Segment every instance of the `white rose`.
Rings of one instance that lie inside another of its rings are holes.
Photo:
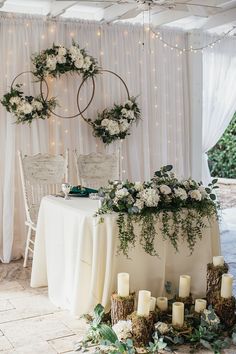
[[[75,62],[74,61],[74,65],[77,66],[75,67],[79,69],[83,68],[84,64],[84,62],[83,58],[79,57],[80,58],[77,58]]]
[[[101,121],[101,125],[105,127],[109,124],[109,120],[105,118],[106,119],[104,119]]]
[[[84,63],[83,68],[83,69],[87,71],[88,69],[89,71],[90,65],[91,64],[86,63]]]
[[[66,63],[66,59],[65,56],[63,56],[57,55],[56,57],[57,61],[59,64],[63,64]]]
[[[142,183],[140,182],[135,182],[134,187],[135,190],[138,191],[142,191],[143,189],[144,188]]]
[[[122,118],[119,122],[120,124],[120,128],[121,132],[123,132],[127,131],[130,125],[127,120],[123,119]]]
[[[30,114],[32,112],[33,108],[28,102],[25,102],[22,106],[22,112],[25,114]]]
[[[171,194],[171,192],[172,192],[170,187],[166,185],[161,185],[159,188],[161,193],[165,195]]]
[[[37,100],[34,100],[32,103],[32,107],[37,110],[39,111],[42,110],[43,106],[41,102]]]
[[[169,332],[170,330],[169,325],[163,322],[157,322],[155,325],[155,329],[159,331],[161,334],[165,334]]]
[[[125,102],[125,106],[128,105],[131,109],[133,105],[133,102],[130,100],[128,100]]]
[[[190,190],[189,193],[188,193],[192,200],[193,199],[199,201],[201,201],[202,197],[202,196],[199,190]]]
[[[89,64],[90,66],[92,62],[90,57],[88,56],[87,55],[84,59],[85,63]]]
[[[200,192],[203,199],[207,198],[208,196],[208,192],[207,194],[206,190],[204,186],[199,186],[199,189],[198,189]]]
[[[70,50],[69,48],[70,55],[76,57],[81,53],[79,48],[78,47],[73,45],[74,46],[71,46]]]
[[[11,97],[10,99],[10,103],[11,105],[15,104],[18,105],[20,103],[21,99],[20,97]]]
[[[115,196],[119,199],[121,199],[128,196],[129,194],[128,190],[126,188],[122,188],[120,189],[115,192]]]
[[[181,200],[185,200],[187,199],[187,195],[186,191],[182,188],[179,187],[179,188],[174,189],[175,196],[181,199]]]
[[[127,117],[131,119],[134,119],[135,118],[134,111],[133,110],[129,110],[127,113]]]
[[[127,117],[128,111],[126,108],[122,108],[121,112],[123,116]]]
[[[184,187],[188,189],[190,186],[189,182],[187,179],[185,182],[184,180],[182,184],[184,185]]]
[[[119,321],[114,325],[113,325],[112,329],[113,329],[117,336],[120,341],[125,340],[132,337],[132,324],[131,320],[125,321],[121,321],[123,320]]]
[[[48,69],[52,71],[56,69],[57,59],[54,55],[51,55],[47,57],[46,61],[46,65]]]
[[[140,192],[139,191],[138,197],[144,202],[147,207],[156,207],[158,204],[160,198],[159,195],[157,191],[151,188],[147,188]]]
[[[144,201],[143,201],[139,199],[137,199],[134,205],[136,207],[140,210],[142,210],[144,207]]]
[[[65,56],[67,52],[66,48],[62,46],[63,47],[59,47],[58,50],[58,56]]]

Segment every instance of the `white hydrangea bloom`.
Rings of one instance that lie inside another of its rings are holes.
[[[115,196],[119,199],[121,199],[128,196],[129,194],[128,190],[126,188],[122,188],[120,189],[115,192]]]
[[[58,48],[58,56],[65,56],[67,52],[66,48],[62,46]]]
[[[17,108],[17,113],[18,111],[21,115],[22,113],[25,114],[29,114],[31,113],[33,109],[32,105],[27,102],[23,101],[21,102],[23,103],[19,104],[19,106]]]
[[[172,192],[170,187],[166,185],[161,185],[159,188],[161,193],[165,195],[171,194],[171,192]]]
[[[128,111],[126,108],[122,108],[121,112],[123,116],[127,117]]]
[[[127,131],[130,125],[127,120],[123,119],[122,118],[119,122],[120,124],[120,128],[121,132],[123,132]]]
[[[39,111],[42,110],[43,106],[41,102],[37,100],[33,100],[32,105],[33,109],[35,109]]]
[[[129,110],[127,113],[127,117],[132,120],[133,119],[135,118],[134,111],[133,110]]]
[[[159,331],[161,334],[165,334],[169,332],[170,330],[170,329],[169,325],[163,322],[157,322],[155,325],[155,329]]]
[[[142,182],[135,182],[134,187],[135,190],[138,191],[142,191],[144,189],[143,184]]]
[[[15,104],[18,105],[20,103],[21,99],[20,97],[11,97],[10,99],[10,103],[11,105]]]
[[[179,187],[179,188],[174,189],[174,194],[175,192],[176,197],[180,198],[181,200],[185,200],[187,199],[187,195],[186,191],[182,188]]]
[[[147,188],[140,192],[139,193],[139,198],[144,202],[147,207],[156,207],[158,204],[160,198],[158,193],[155,189],[151,188]]]
[[[202,197],[202,196],[199,190],[190,190],[188,193],[191,198],[198,201],[201,201]]]
[[[112,120],[109,120],[109,123],[107,127],[108,130],[111,135],[115,135],[120,133],[119,125],[116,121]]]
[[[48,69],[52,71],[56,69],[57,60],[56,56],[52,55],[49,55],[46,60],[46,65]]]
[[[132,324],[131,320],[125,321],[121,321],[123,320],[119,321],[114,325],[113,325],[112,329],[113,329],[117,336],[120,341],[125,340],[132,337]]]

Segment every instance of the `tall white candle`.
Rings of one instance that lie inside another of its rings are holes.
[[[151,297],[150,300],[150,311],[154,311],[156,306],[156,298],[155,297]]]
[[[117,278],[117,283],[118,283],[117,287],[117,291],[118,295],[122,297],[126,297],[129,296],[129,274],[127,273],[118,273]]]
[[[224,264],[224,257],[222,256],[214,256],[213,259],[213,265],[216,266],[223,266]]]
[[[141,290],[139,292],[138,298],[138,302],[137,315],[140,316],[149,316],[150,308],[151,291]]]
[[[168,301],[167,297],[158,297],[157,300],[157,307],[162,311],[166,311],[168,308]]]
[[[180,298],[184,298],[189,297],[190,293],[191,280],[191,276],[187,275],[182,275],[180,276],[179,285],[179,296]]]
[[[206,310],[207,302],[207,301],[203,299],[196,299],[195,302],[195,312],[201,313],[199,312],[202,312],[205,308]]]
[[[232,295],[232,289],[233,279],[233,275],[229,274],[224,274],[222,275],[221,290],[221,297],[224,298],[230,298]]]
[[[182,327],[184,323],[184,303],[180,302],[174,302],[172,306],[172,323],[175,327],[176,326]]]

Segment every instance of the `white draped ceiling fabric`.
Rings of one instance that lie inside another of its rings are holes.
[[[218,141],[224,132],[231,120],[236,110],[236,92],[235,88],[236,76],[236,38],[234,37],[225,39],[218,45],[211,49],[204,50],[203,57],[203,111],[202,122],[203,126],[202,149],[203,153],[202,162],[202,179],[205,184],[209,183],[211,179],[208,163],[207,153]],[[209,43],[216,38],[205,35],[203,39],[204,44]]]

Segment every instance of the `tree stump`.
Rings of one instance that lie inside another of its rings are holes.
[[[155,312],[150,312],[149,316],[147,317],[139,316],[138,317],[137,312],[133,312],[129,317],[128,315],[128,319],[132,321],[132,330],[134,345],[137,347],[141,347],[148,344],[152,340],[152,336],[155,330],[156,314]]]
[[[223,274],[227,273],[229,268],[226,262],[223,266],[214,266],[212,262],[207,265],[207,284],[206,297],[208,305],[210,304],[214,305],[216,302],[220,294],[221,286],[221,279]]]
[[[236,306],[236,302],[235,297],[232,296],[231,298],[223,298],[219,296],[216,301],[214,305],[214,309],[217,315],[220,319],[223,324],[228,328],[234,326],[232,325],[236,324],[236,316],[235,312]]]
[[[111,317],[112,325],[116,324],[118,321],[122,320],[126,320],[128,315],[129,315],[134,311],[135,297],[135,293],[134,293],[132,294],[131,294],[127,297],[121,297],[117,295],[119,294],[112,294],[111,299]]]

